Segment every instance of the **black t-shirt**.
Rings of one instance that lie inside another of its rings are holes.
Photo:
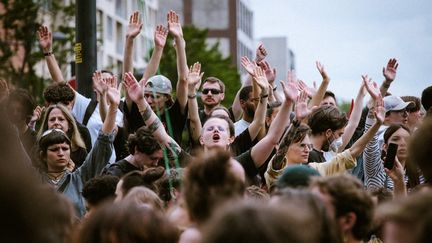
[[[231,149],[234,155],[239,155],[247,151],[255,145],[258,141],[258,139],[255,139],[253,142],[252,140],[248,129],[245,129],[240,135],[236,137],[231,145]]]
[[[89,132],[88,128],[83,125],[80,123],[75,119],[75,122],[77,126],[79,132],[85,144],[87,152],[90,152],[92,147],[91,137]]]
[[[310,151],[308,159],[308,163],[313,162],[322,163],[320,162],[325,162],[326,160],[323,154],[323,152],[319,151],[314,148],[312,151]]]
[[[112,175],[117,177],[120,178],[124,175],[132,171],[138,170],[142,170],[140,168],[136,167],[132,164],[127,161],[128,160],[123,159],[121,160],[114,162],[116,163],[109,164],[102,170],[101,175]]]
[[[164,126],[166,130],[174,139],[178,144],[181,144],[182,137],[182,133],[186,123],[188,110],[187,109],[187,104],[184,113],[181,112],[180,105],[177,99],[172,106],[165,110],[164,114],[159,117]],[[130,112],[126,104],[124,107],[124,114],[125,124],[127,124],[127,128],[128,134],[134,133],[136,130],[145,124],[140,113],[136,104],[132,102],[132,106]],[[170,126],[171,126],[173,135],[169,130]],[[168,118],[170,122],[169,127],[168,125]]]

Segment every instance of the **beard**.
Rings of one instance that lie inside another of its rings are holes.
[[[327,138],[324,143],[322,145],[321,150],[327,152],[330,150],[330,144],[331,144]]]
[[[255,111],[252,107],[246,107],[245,112],[247,115],[248,116],[252,118],[254,117]]]

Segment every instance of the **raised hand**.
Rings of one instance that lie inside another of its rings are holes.
[[[247,56],[243,56],[241,59],[241,64],[250,75],[253,76],[255,67],[257,66],[254,62],[250,61],[248,57]]]
[[[257,83],[257,84],[261,89],[261,94],[264,95],[268,95],[268,91],[269,87],[267,79],[264,72],[261,68],[261,67],[256,66],[258,67],[255,67],[253,75],[253,81]]]
[[[371,78],[368,77],[368,75],[363,75],[362,74],[363,84],[373,100],[377,101],[381,95],[380,90],[378,86],[375,82],[372,82]]]
[[[203,75],[205,73],[200,73],[201,69],[201,64],[198,62],[196,62],[190,67],[188,75],[187,74],[188,88],[189,94],[194,93],[199,89]]]
[[[37,106],[34,110],[31,118],[29,123],[33,123],[37,122],[40,118],[42,114],[43,110],[44,112],[44,107]]]
[[[168,35],[168,29],[161,25],[157,25],[156,28],[154,35],[154,41],[156,46],[164,48],[163,47],[165,46],[167,37]]]
[[[380,122],[380,124],[383,124],[385,117],[385,113],[384,103],[381,95],[380,94],[376,101],[376,106],[374,110],[374,115],[378,122]]]
[[[179,21],[179,17],[176,13],[176,12],[172,10],[168,12],[167,17],[168,27],[170,35],[171,34],[175,37],[183,37],[183,34],[181,25]]]
[[[105,93],[107,91],[108,87],[105,79],[104,79],[102,74],[101,71],[98,70],[94,72],[92,77],[93,83],[93,89],[98,93],[101,95]]]
[[[292,82],[296,84],[298,88],[298,83],[296,75],[295,70],[289,70],[287,73],[287,80],[288,82]]]
[[[298,80],[298,84],[300,91],[304,91],[308,96],[308,97],[312,97],[316,94],[317,90],[315,86],[313,87],[309,87],[306,83],[301,80]]]
[[[47,53],[47,52],[51,52],[52,42],[52,34],[51,32],[46,25],[41,25],[43,26],[40,26],[37,32],[38,32],[38,36],[39,44],[44,52]]]
[[[386,80],[386,81],[391,82],[395,79],[397,72],[398,64],[396,59],[394,58],[390,58],[388,62],[386,67],[383,67],[383,74]]]
[[[295,115],[297,120],[300,121],[302,120],[311,114],[313,110],[317,108],[318,107],[314,107],[311,109],[309,109],[307,103],[308,94],[304,91],[305,90],[301,91],[297,98],[297,101],[295,107]]]
[[[267,61],[263,61],[258,64],[263,70],[269,83],[272,84],[273,84],[276,77],[276,70],[274,67],[272,70],[268,62]]]
[[[140,103],[143,99],[144,101],[144,90],[143,86],[138,83],[136,79],[131,72],[126,72],[124,75],[124,86],[126,89],[132,101],[136,102],[134,103]]]
[[[116,109],[120,102],[120,92],[117,88],[115,84],[116,82],[117,84],[117,78],[116,76],[112,76],[107,78],[108,79],[107,82],[111,84],[109,85],[108,86],[107,93],[107,98],[111,106],[116,107]]]
[[[139,34],[141,30],[143,25],[140,18],[140,13],[137,11],[135,11],[130,17],[129,22],[126,33],[126,37],[129,37],[134,38]]]
[[[296,101],[299,94],[299,92],[297,82],[291,81],[293,80],[289,80],[285,85],[284,81],[279,82],[281,83],[283,92],[286,99],[291,101],[294,102]]]
[[[256,51],[256,55],[255,59],[256,63],[260,63],[263,59],[264,60],[267,55],[267,52],[263,44],[260,44],[257,49]]]
[[[316,61],[316,66],[321,75],[323,79],[323,81],[328,81],[330,80],[328,75],[324,68],[324,66],[318,61]]]

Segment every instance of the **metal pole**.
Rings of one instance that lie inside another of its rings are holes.
[[[76,0],[76,42],[74,47],[76,68],[76,77],[79,93],[89,98],[93,96],[92,81],[92,73],[96,70],[97,64],[96,35],[96,0]]]

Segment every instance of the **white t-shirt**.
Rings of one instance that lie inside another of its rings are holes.
[[[235,131],[235,137],[237,137],[239,135],[245,130],[249,127],[250,123],[246,121],[243,119],[240,120],[234,123]]]
[[[102,128],[103,123],[100,116],[99,107],[99,103],[90,117],[86,126],[88,128],[91,138],[92,145],[94,145],[97,138],[99,132]],[[75,102],[73,107],[72,112],[78,122],[82,124],[85,114],[87,108],[91,100],[91,99],[87,98],[75,91]],[[116,116],[116,125],[123,128],[123,113],[118,109]],[[115,162],[116,160],[115,152],[113,152],[110,159],[110,163]]]

